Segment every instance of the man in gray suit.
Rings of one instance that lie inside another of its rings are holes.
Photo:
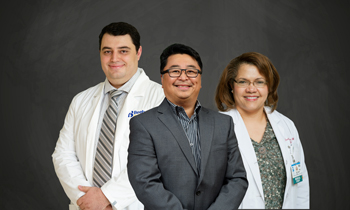
[[[128,162],[127,168],[130,182],[138,198],[148,210],[167,209],[173,210],[182,209],[194,210],[215,209],[222,210],[237,209],[245,194],[248,184],[245,171],[237,143],[231,118],[203,107],[197,99],[201,86],[202,63],[199,54],[190,47],[180,44],[173,44],[164,50],[161,56],[161,76],[162,86],[166,97],[161,105],[135,117],[130,120],[130,140]]]

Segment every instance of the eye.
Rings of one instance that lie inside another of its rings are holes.
[[[168,71],[171,73],[176,73],[176,74],[180,73],[180,70],[178,69],[172,69]]]
[[[121,50],[121,52],[120,50],[121,54],[125,54],[129,52],[126,50]]]
[[[240,84],[247,84],[248,82],[244,80],[241,80],[236,83]]]
[[[261,85],[265,84],[265,81],[260,80],[255,82],[255,83],[259,85]]]
[[[107,50],[102,53],[106,54],[110,54],[112,52],[108,50]]]
[[[192,69],[188,69],[186,70],[187,74],[195,74],[198,72],[196,70]]]

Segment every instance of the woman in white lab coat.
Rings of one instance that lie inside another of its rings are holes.
[[[249,184],[246,194],[239,208],[244,209],[268,209],[277,208],[298,209],[296,208],[307,209],[310,207],[309,202],[309,182],[307,170],[305,163],[303,150],[296,127],[292,121],[283,115],[276,111],[277,103],[278,99],[277,90],[279,83],[279,76],[275,68],[269,59],[264,55],[254,52],[245,53],[233,59],[227,66],[222,74],[220,81],[217,88],[215,98],[218,109],[223,113],[231,116],[233,120],[235,128],[235,132],[246,171]]]

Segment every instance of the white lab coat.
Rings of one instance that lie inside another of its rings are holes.
[[[280,147],[285,165],[287,179],[286,180],[286,185],[282,209],[310,209],[309,198],[309,179],[305,163],[303,150],[296,127],[292,121],[283,115],[276,111],[270,113],[271,109],[269,107],[265,107],[266,113],[274,132]],[[240,114],[236,109],[233,109],[223,113],[229,115],[233,118],[235,132],[246,171],[249,184],[246,194],[239,208],[242,209],[264,209],[265,207],[263,190],[261,180],[259,167],[253,145],[252,144],[243,120]],[[297,163],[299,160],[302,165],[303,182],[293,185],[292,180],[291,165],[293,162],[292,156],[288,147],[291,142],[294,147],[294,156]]]
[[[99,84],[84,91],[75,96],[71,104],[65,119],[64,125],[60,133],[55,150],[52,156],[55,169],[57,175],[65,192],[71,201],[69,208],[71,210],[79,210],[76,201],[85,194],[78,189],[78,185],[87,186],[93,186],[93,173],[97,126],[101,109],[102,97],[104,89],[104,83]],[[143,209],[143,205],[138,200],[129,182],[126,168],[127,162],[127,151],[129,143],[129,121],[131,118],[131,111],[135,112],[144,111],[159,105],[165,97],[161,85],[150,80],[141,68],[142,72],[126,97],[123,107],[118,116],[115,140],[112,178],[100,188],[103,192],[110,202],[114,209],[123,210],[134,210]]]

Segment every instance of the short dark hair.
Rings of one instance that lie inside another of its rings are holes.
[[[132,40],[132,41],[136,48],[136,53],[139,49],[140,45],[140,36],[136,28],[133,26],[127,23],[123,22],[113,22],[115,23],[111,23],[103,28],[99,36],[99,51],[101,48],[101,44],[102,38],[105,33],[115,36],[124,35],[129,34]]]
[[[269,93],[266,102],[265,100],[265,105],[272,108],[271,113],[277,108],[278,97],[277,90],[280,80],[279,74],[269,58],[259,53],[255,52],[249,52],[241,55],[231,60],[224,70],[221,76],[220,81],[217,87],[216,92],[215,99],[217,107],[221,111],[226,111],[235,108],[235,103],[234,98],[232,92],[234,81],[237,77],[238,71],[241,65],[244,64],[254,65],[258,69],[259,73],[263,75],[266,79],[267,84]]]
[[[186,54],[190,56],[196,60],[200,68],[201,71],[202,69],[202,62],[200,57],[197,51],[190,47],[182,44],[180,44],[176,43],[169,46],[165,49],[163,51],[160,57],[160,72],[161,74],[167,64],[167,60],[169,56],[176,54]]]

